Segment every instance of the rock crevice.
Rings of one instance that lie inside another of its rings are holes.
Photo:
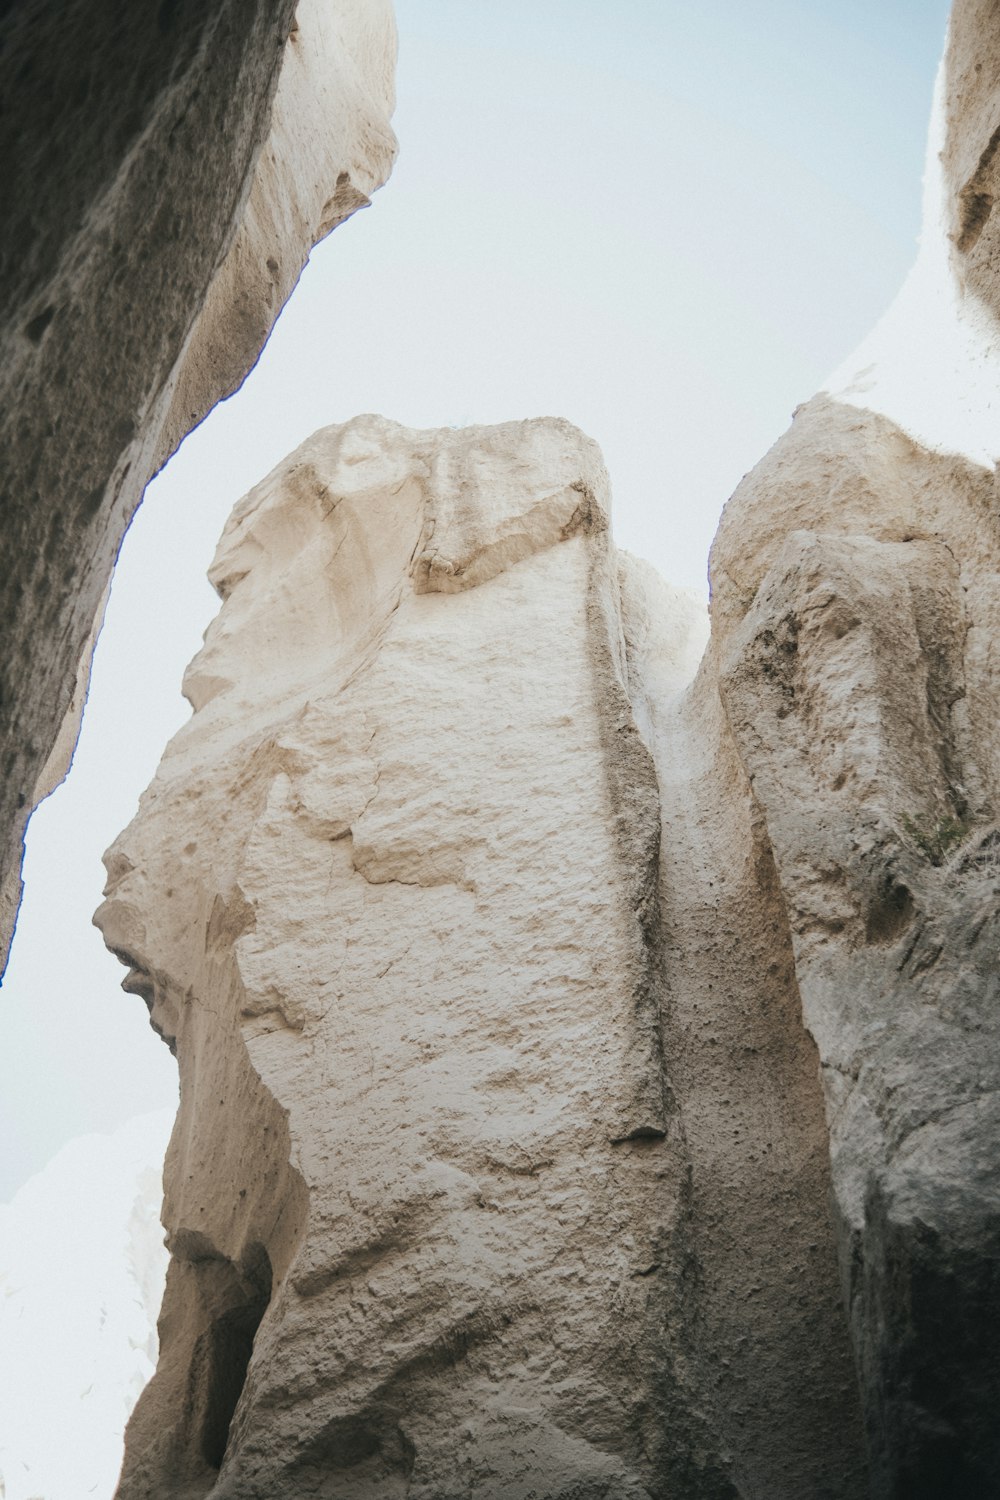
[[[108,859],[116,878],[100,918],[108,942],[131,955],[185,1013],[174,1030],[190,1128],[179,1122],[170,1171],[185,1187],[164,1209],[170,1233],[204,1221],[211,1245],[240,1276],[247,1243],[265,1246],[275,1278],[212,1495],[273,1496],[339,1474],[344,1494],[466,1494],[529,1481],[543,1493],[657,1494],[660,1263],[671,1214],[668,1132],[653,937],[659,816],[655,774],[629,705],[616,564],[607,532],[607,481],[596,449],[568,424],[552,420],[422,435],[365,417],[317,435],[236,509],[213,569],[226,602],[186,680],[197,713],[175,739],[133,825]],[[122,1494],[174,1494],[172,1475],[195,1439],[177,1416],[207,1316],[190,1266],[175,1259],[164,1308],[162,1365],[130,1428]],[[220,1127],[252,1139],[243,1116],[287,1113],[286,1162],[272,1124],[272,1167],[203,1149]],[[267,1223],[288,1200],[296,1233],[228,1236],[223,1181]],[[170,903],[150,899],[161,870],[185,862]],[[175,1448],[149,1460],[151,1430],[174,1430]],[[226,1055],[232,1077],[222,1091],[205,1062]]]
[[[135,820],[111,852],[102,927],[181,1064],[182,1105],[170,1152],[165,1216],[172,1250],[158,1371],[131,1424],[121,1496],[276,1497],[591,1500],[760,1500],[979,1497],[1000,1488],[995,1327],[1000,1259],[997,750],[1000,541],[989,401],[973,410],[995,355],[995,187],[999,49],[990,5],[962,0],[953,18],[928,182],[933,211],[917,270],[877,338],[907,332],[896,353],[808,403],[727,505],[713,551],[710,643],[697,604],[612,547],[607,476],[594,444],[558,419],[416,433],[370,415],[316,434],[236,507],[212,569],[223,606],[185,680],[195,714],[171,744]],[[943,327],[955,358],[941,402],[973,368],[980,383],[921,435]],[[926,348],[905,324],[929,275],[936,283]],[[332,218],[365,190],[350,173],[320,210]],[[919,360],[919,396],[896,421],[891,412]],[[967,455],[945,450],[942,432],[976,433]],[[27,341],[51,337],[41,308]]]

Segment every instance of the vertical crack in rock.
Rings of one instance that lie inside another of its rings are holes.
[[[195,715],[172,743],[134,822],[111,851],[102,927],[181,1065],[182,1100],[167,1167],[171,1267],[161,1326],[161,1365],[130,1426],[120,1495],[441,1500],[523,1493],[539,1500],[935,1499],[1000,1491],[996,1322],[1000,1311],[999,745],[1000,517],[995,470],[926,446],[862,403],[899,397],[897,367],[800,408],[789,432],[735,492],[712,550],[712,641],[692,684],[702,634],[691,602],[610,546],[607,478],[594,445],[557,419],[418,434],[370,416],[317,434],[237,506],[212,571],[224,605],[185,681]],[[1000,35],[988,0],[958,0],[944,70],[943,224],[929,224],[920,266],[885,327],[900,331],[926,274],[946,272],[932,308],[961,410],[930,425],[982,437],[975,399],[995,351]],[[28,311],[18,349],[33,359],[54,348],[63,304],[46,296]],[[321,231],[368,197],[353,167],[322,185]],[[938,388],[935,346],[919,399]],[[102,488],[86,485],[82,510],[98,510]]]
[[[980,804],[961,725],[984,709],[959,660],[974,631],[955,608],[956,561],[938,542],[871,543],[894,629],[904,629],[921,691],[873,760],[861,753],[873,723],[864,692],[880,653],[861,630],[870,602],[857,581],[857,546],[797,533],[785,563],[748,590],[733,560],[717,608],[726,625],[689,688],[704,637],[702,608],[610,545],[606,474],[593,444],[555,419],[422,434],[367,416],[316,434],[236,507],[211,569],[224,604],[184,682],[196,713],[171,744],[135,821],[108,856],[109,890],[99,921],[180,1062],[183,1102],[167,1172],[171,1261],[160,1368],[131,1425],[121,1495],[172,1495],[178,1478],[219,1500],[306,1493],[487,1497],[516,1482],[548,1500],[582,1493],[654,1500],[864,1493],[865,1458],[828,1201],[831,1177],[816,1054],[800,1020],[803,1004],[829,1080],[851,1070],[816,1022],[802,941],[844,934],[924,973],[941,946],[910,865],[866,845],[855,859],[867,905],[830,852],[801,917],[788,894],[789,843],[774,803],[822,805],[811,780],[774,794],[767,745],[805,715],[812,736],[825,720],[822,690],[804,700],[799,660],[819,651],[854,708],[832,736],[830,791],[848,762],[865,789],[933,723],[923,786],[927,807],[958,816]],[[843,1213],[847,1125],[833,1114],[833,1181]],[[879,1293],[866,1246],[852,1306]],[[899,551],[930,564],[912,581]],[[863,687],[850,690],[844,661],[857,663]],[[774,764],[787,779],[797,765],[786,749]]]
[[[187,1398],[192,1410],[197,1450],[209,1469],[219,1471],[226,1453],[232,1423],[244,1385],[255,1338],[271,1297],[272,1268],[265,1248],[251,1243],[238,1266],[217,1252],[200,1232],[179,1230],[169,1238],[169,1250],[175,1259],[192,1267],[198,1283],[198,1299],[207,1311],[208,1323],[193,1345]]]
[[[628,691],[626,656],[621,617],[621,602],[615,555],[610,547],[593,550],[587,594],[588,632],[612,829],[618,862],[624,878],[632,928],[631,953],[620,979],[631,988],[634,1020],[628,1039],[630,1089],[612,1138],[615,1143],[663,1139],[667,1133],[668,1088],[662,1057],[660,976],[658,958],[660,931],[658,880],[660,839],[659,791],[653,759],[636,722]],[[592,495],[586,493],[573,519],[585,535],[608,526]]]

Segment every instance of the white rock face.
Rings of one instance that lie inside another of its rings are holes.
[[[111,853],[103,931],[151,994],[153,1022],[176,1041],[184,1101],[170,1157],[167,1215],[174,1258],[161,1372],[135,1418],[139,1439],[155,1422],[164,1457],[158,1479],[134,1436],[122,1494],[171,1493],[177,1468],[231,1496],[303,1493],[330,1471],[351,1475],[350,1494],[487,1493],[502,1482],[567,1494],[574,1483],[644,1496],[643,1452],[655,1439],[641,1385],[625,1373],[658,1358],[645,1326],[670,1199],[651,1209],[669,1152],[653,976],[644,928],[653,913],[658,816],[651,763],[629,715],[607,537],[606,478],[596,449],[565,423],[550,421],[422,435],[368,417],[316,435],[236,509],[212,571],[226,604],[186,682],[197,715],[174,741],[136,822]],[[188,1287],[223,1265],[271,1294],[227,1447],[214,1368],[200,1410],[186,1420],[178,1398],[213,1331],[197,1325]],[[271,1117],[283,1159],[263,1175],[249,1113]]]
[[[669,954],[682,909],[707,949],[719,939],[707,865],[689,869],[690,785],[659,795],[673,753],[659,721],[689,681],[706,637],[701,607],[610,545],[606,475],[593,443],[556,419],[419,434],[370,416],[317,434],[235,509],[212,570],[225,603],[185,681],[196,714],[172,743],[133,824],[108,854],[109,888],[98,921],[181,1063],[182,1106],[168,1158],[166,1214],[172,1252],[160,1367],[131,1424],[121,1495],[541,1496],[789,1495],[838,1477],[838,1494],[858,1495],[863,1465],[827,1206],[825,1139],[812,1051],[797,1021],[787,1040],[789,968],[782,969],[783,1010],[755,1027],[762,1061],[747,1065],[739,1019],[713,1073],[683,1073],[684,1114],[662,1043],[693,1052],[703,1023]],[[740,930],[752,942],[762,914],[746,903],[756,867],[744,790]],[[743,1128],[764,1116],[780,1170],[759,1167],[753,1136],[708,1122],[719,1103]],[[679,885],[662,911],[661,838]],[[795,1257],[793,1318],[788,1266],[773,1248],[782,1234]]]
[[[110,1136],[89,1135],[66,1146],[0,1210],[0,1488],[6,1500],[104,1500],[112,1494],[121,1464],[125,1424],[139,1394],[153,1372],[157,1356],[156,1320],[162,1295],[167,1257],[159,1222],[163,1154],[172,1121],[169,1111],[134,1119]]]

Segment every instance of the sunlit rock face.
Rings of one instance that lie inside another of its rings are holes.
[[[387,176],[396,150],[391,128],[395,36],[390,0],[175,0],[125,7],[102,0],[19,0],[0,17],[0,143],[6,209],[0,221],[0,496],[0,610],[4,639],[0,670],[0,970],[19,902],[23,828],[32,808],[65,774],[75,741],[93,646],[117,549],[147,482],[190,429],[244,379],[316,240],[362,205]]]
[[[212,569],[224,606],[185,682],[196,713],[171,744],[134,822],[108,854],[109,894],[98,920],[179,1059],[182,1103],[166,1166],[169,1271],[158,1372],[131,1422],[121,1496],[602,1496],[863,1494],[860,1427],[827,1207],[827,1155],[814,1052],[798,1021],[790,961],[770,951],[779,900],[737,769],[729,823],[699,836],[740,840],[725,853],[733,900],[713,900],[710,860],[689,827],[704,755],[660,798],[661,764],[673,756],[670,726],[705,640],[701,607],[611,546],[606,475],[593,443],[558,420],[417,433],[372,417],[319,432],[236,508]],[[740,986],[737,1016],[720,1018],[710,979],[692,994],[686,932],[723,957],[705,963]]]
[[[740,489],[724,519],[714,554],[713,625],[724,709],[765,825],[787,911],[803,1016],[820,1050],[845,1288],[865,1400],[878,1495],[988,1494],[1000,1483],[995,1328],[1000,1264],[1000,971],[1000,829],[997,825],[997,671],[1000,542],[995,475],[961,458],[929,453],[881,417],[819,399],[800,412],[791,431]]]

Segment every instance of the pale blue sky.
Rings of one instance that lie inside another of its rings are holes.
[[[142,1002],[118,992],[121,971],[89,924],[103,881],[99,854],[128,820],[169,736],[186,715],[179,677],[216,605],[203,576],[228,510],[240,495],[314,428],[370,409],[418,427],[556,413],[573,419],[601,443],[612,474],[619,541],[651,558],[671,580],[702,587],[707,549],[721,506],[738,480],[886,307],[913,258],[927,117],[948,7],[923,0],[719,3],[558,0],[400,0],[399,163],[388,188],[318,250],[245,391],[210,417],[156,483],[126,543],[96,664],[91,704],[71,781],[36,814],[29,839],[28,892],[0,1005],[0,1200],[72,1136],[116,1123],[175,1097],[175,1065],[148,1027]]]

